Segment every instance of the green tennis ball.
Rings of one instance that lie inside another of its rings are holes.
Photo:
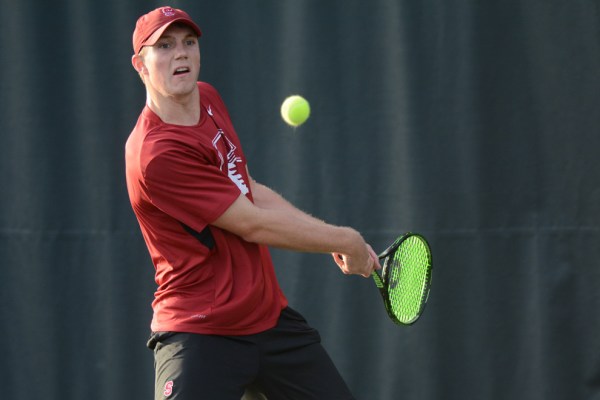
[[[291,126],[296,127],[304,123],[308,118],[310,114],[310,106],[307,100],[301,96],[297,95],[292,95],[285,99],[281,106],[281,115],[283,119],[287,124]]]

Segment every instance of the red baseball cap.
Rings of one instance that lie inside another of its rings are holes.
[[[155,44],[167,28],[174,22],[181,22],[191,27],[200,38],[201,30],[193,21],[189,15],[184,11],[166,6],[158,8],[142,16],[137,20],[136,27],[133,34],[133,47],[135,54],[139,53],[143,46]]]

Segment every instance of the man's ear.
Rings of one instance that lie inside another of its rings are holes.
[[[146,71],[143,59],[139,54],[134,54],[131,60],[133,68],[139,73],[141,74]]]

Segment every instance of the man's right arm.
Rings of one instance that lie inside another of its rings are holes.
[[[357,231],[351,228],[331,225],[320,221],[303,218],[284,210],[261,208],[255,205],[243,195],[240,195],[224,213],[211,224],[238,235],[247,241],[295,251],[318,253],[339,253],[343,257],[335,261],[345,274],[356,274],[368,277],[378,265],[374,252]]]

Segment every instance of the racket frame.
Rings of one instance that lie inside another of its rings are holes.
[[[431,285],[432,262],[431,251],[428,241],[420,234],[411,232],[407,232],[398,238],[386,249],[377,256],[383,262],[381,275],[376,271],[372,271],[372,277],[383,299],[388,315],[393,322],[399,325],[409,326],[413,324],[419,319],[423,312],[428,299]],[[391,257],[404,241],[412,237],[418,237],[424,244],[428,253],[429,264],[427,274],[426,282],[427,286],[417,315],[411,320],[407,322],[400,321],[392,311],[392,308],[388,289],[390,282],[389,266],[393,257]]]

